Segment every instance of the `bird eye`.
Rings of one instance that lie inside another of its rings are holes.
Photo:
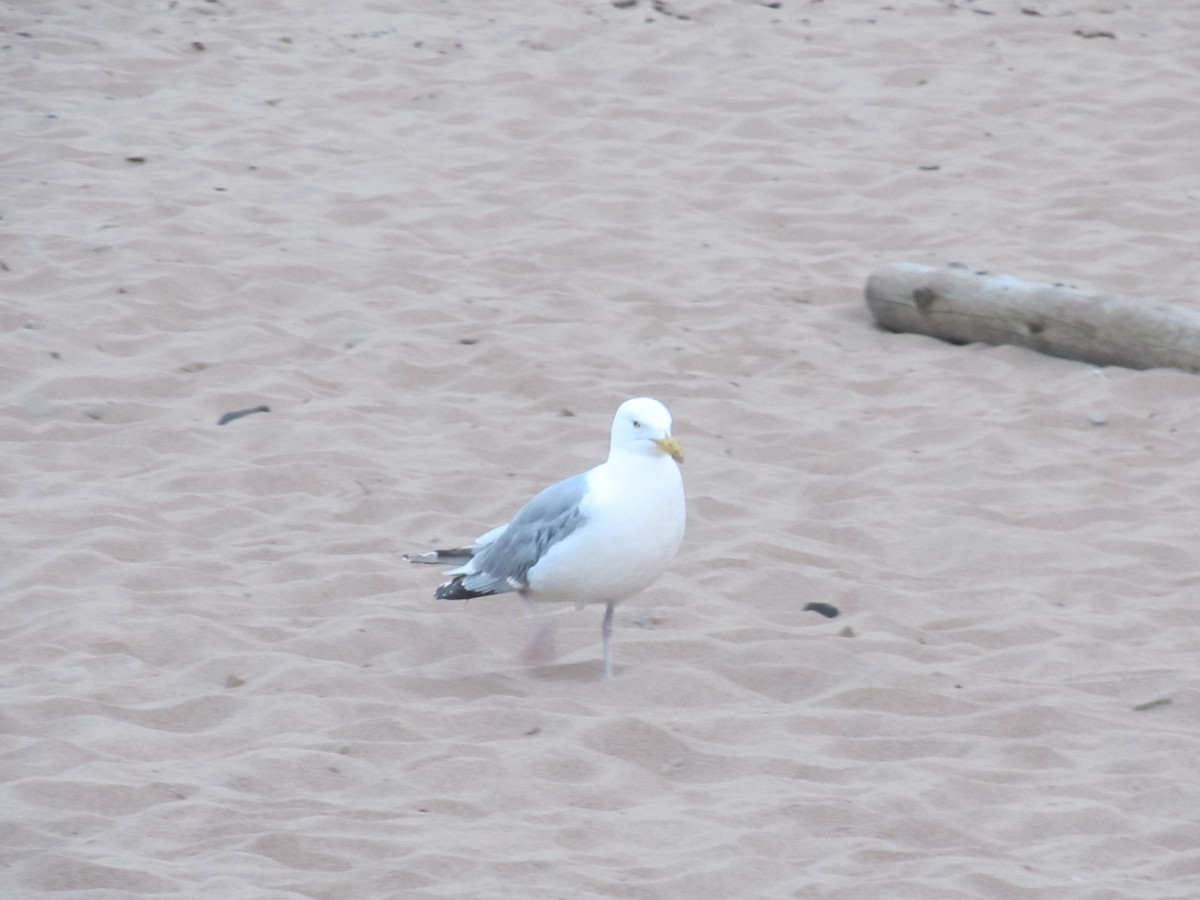
[[[632,423],[633,427],[638,428],[642,427],[640,421],[635,419]]]

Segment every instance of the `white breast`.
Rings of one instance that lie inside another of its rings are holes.
[[[620,453],[588,473],[588,489],[580,507],[585,520],[572,534],[555,546],[528,572],[529,592],[539,600],[584,603],[620,601],[646,588],[661,575],[675,555],[683,538],[686,514],[682,478],[678,466],[670,457]]]

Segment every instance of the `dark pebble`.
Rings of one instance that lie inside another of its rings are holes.
[[[264,404],[256,407],[240,410],[228,412],[221,416],[216,425],[222,426],[242,417],[256,413],[266,413],[270,412],[270,408]]]

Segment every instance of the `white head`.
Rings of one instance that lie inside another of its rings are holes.
[[[666,454],[682,464],[684,456],[682,446],[671,435],[672,418],[666,407],[658,401],[650,398],[636,398],[625,401],[618,409],[613,420],[611,433],[610,454],[620,451],[656,456]]]

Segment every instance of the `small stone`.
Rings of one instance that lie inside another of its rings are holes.
[[[1101,413],[1090,413],[1087,420],[1094,426],[1102,426],[1108,423],[1108,416]]]
[[[839,614],[839,610],[833,605],[821,602],[810,602],[804,608],[805,611],[812,611],[828,618],[836,618]]]

